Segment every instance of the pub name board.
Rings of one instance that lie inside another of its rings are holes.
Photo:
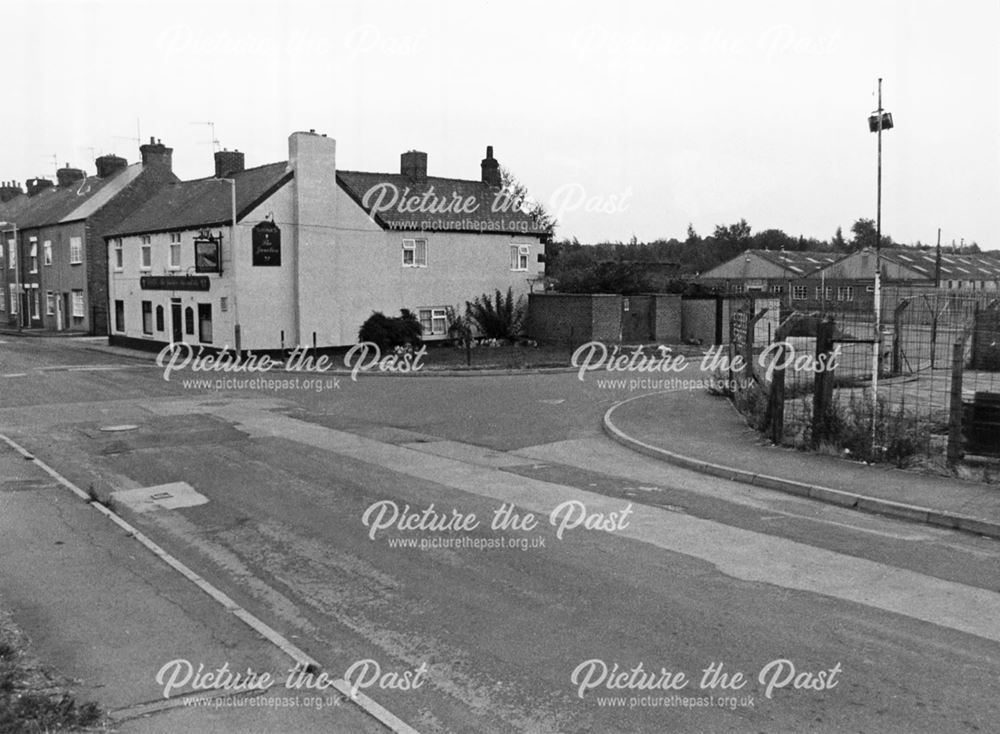
[[[255,226],[252,231],[252,266],[281,266],[281,231],[272,221],[264,220]]]
[[[198,291],[210,291],[210,279],[205,276],[140,276],[140,288],[144,290]]]

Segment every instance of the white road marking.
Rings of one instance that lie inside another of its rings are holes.
[[[994,592],[740,528],[643,505],[636,508],[630,524],[620,535],[664,550],[706,560],[726,574],[736,578],[829,596],[1000,642],[1000,596]],[[244,401],[240,404],[211,407],[211,411],[257,437],[279,437],[371,463],[392,471],[495,500],[512,503],[544,517],[563,501],[581,501],[591,513],[621,512],[623,500],[466,463],[368,439],[285,416],[244,406],[254,401]]]
[[[166,563],[184,576],[226,609],[292,658],[294,662],[306,666],[312,665],[322,670],[323,666],[289,641],[278,632],[237,604],[229,597],[164,550],[157,544],[104,505],[96,502],[89,502],[91,506],[103,514]],[[330,686],[360,707],[365,712],[397,734],[419,734],[419,732],[363,693],[356,691],[343,679],[331,681]],[[62,485],[81,498],[89,500],[88,494],[40,460],[36,458],[7,436],[0,434],[1,439],[24,457],[33,459],[35,463]]]

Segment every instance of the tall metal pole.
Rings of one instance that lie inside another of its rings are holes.
[[[872,449],[873,459],[877,448],[876,434],[877,430],[879,365],[881,352],[881,265],[880,261],[881,239],[882,158],[882,127],[883,119],[882,96],[882,78],[878,78],[877,140],[877,208],[875,256],[874,291],[874,332],[872,366]]]

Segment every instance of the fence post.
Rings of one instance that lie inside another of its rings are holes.
[[[785,366],[787,344],[781,343],[777,351],[776,360],[771,382],[768,409],[768,423],[770,430],[770,440],[776,444],[781,444],[784,434]]]
[[[909,304],[909,299],[903,299],[896,307],[894,311],[894,326],[891,375],[898,375],[902,373],[902,316]]]
[[[825,369],[815,373],[813,398],[812,435],[812,445],[814,449],[818,447],[821,439],[825,437],[827,430],[827,414],[832,403],[833,371]],[[817,330],[815,354],[816,364],[829,365],[833,348],[834,323],[832,319],[824,319],[817,324]]]
[[[955,342],[952,348],[952,368],[949,413],[949,429],[947,451],[947,462],[949,466],[953,466],[962,458],[962,424],[963,414],[962,391],[964,360],[964,338]]]

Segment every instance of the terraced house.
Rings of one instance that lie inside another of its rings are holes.
[[[171,169],[172,150],[154,139],[139,149],[143,160],[130,166],[124,158],[108,154],[97,159],[97,176],[87,176],[83,170],[67,166],[57,171],[57,184],[45,179],[32,179],[27,182],[27,198],[10,218],[11,225],[4,235],[7,240],[5,271],[7,323],[25,328],[108,334],[107,257],[104,234],[166,184],[177,180]]]
[[[376,173],[338,170],[335,140],[312,131],[293,133],[288,140],[288,160],[246,169],[242,152],[216,152],[216,176],[168,185],[109,233],[108,277],[112,343],[155,349],[174,341],[216,349],[277,350],[294,346],[333,347],[357,343],[359,326],[376,310],[394,316],[404,307],[420,317],[425,340],[446,338],[448,310],[483,293],[512,288],[515,295],[526,294],[544,275],[543,242],[549,236],[526,212],[495,203],[501,191],[499,164],[488,148],[478,179],[456,179],[427,176],[427,154],[415,150],[401,154],[399,173]]]

